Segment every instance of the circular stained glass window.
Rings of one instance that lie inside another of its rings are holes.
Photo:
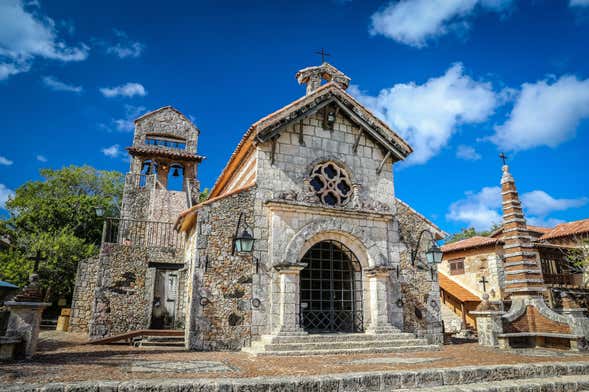
[[[347,173],[335,163],[329,161],[317,165],[312,171],[310,175],[310,184],[313,190],[323,204],[331,206],[337,206],[344,205],[350,200],[352,189],[351,182]]]

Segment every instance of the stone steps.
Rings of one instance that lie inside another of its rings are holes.
[[[428,344],[426,339],[416,338],[414,334],[398,332],[391,332],[382,334],[364,334],[360,333],[350,334],[317,334],[286,336],[262,336],[260,340],[253,342],[251,346],[243,348],[243,351],[255,355],[297,356],[314,355],[385,353],[425,351],[439,350],[438,346]]]
[[[325,341],[334,342],[363,341],[403,340],[406,339],[414,339],[415,335],[411,333],[399,332],[395,333],[380,334],[350,333],[324,334],[311,334],[296,336],[262,336],[262,341],[269,343],[278,343],[282,344],[293,343],[306,343],[327,342]]]
[[[406,339],[402,340],[363,341],[348,341],[326,342],[296,343],[265,344],[261,342],[257,342],[252,345],[264,346],[266,350],[273,351],[297,351],[320,350],[349,349],[364,348],[368,349],[372,348],[393,347],[425,346],[428,345],[427,340],[423,339]]]
[[[417,391],[430,392],[516,392],[527,391],[550,392],[554,391],[579,392],[586,391],[589,387],[589,376],[583,375],[571,375],[567,376],[550,377],[542,378],[518,379],[467,384],[430,387],[416,387],[408,389],[401,389],[391,390],[394,392]]]
[[[244,348],[243,351],[260,356],[298,356],[321,355],[359,354],[384,353],[398,353],[415,352],[439,350],[439,346],[435,345],[411,346],[399,346],[395,345],[391,346],[384,346],[384,345],[378,348],[363,348],[341,349],[327,349],[305,350],[281,351],[273,351],[267,350],[261,351],[249,350],[252,348]]]
[[[141,339],[139,346],[142,347],[185,347],[185,341],[184,337],[172,336],[158,336],[156,337],[149,337]]]

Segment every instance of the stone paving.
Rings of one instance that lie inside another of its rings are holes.
[[[283,379],[295,377],[333,377],[353,374],[397,372],[433,372],[451,368],[469,368],[486,366],[503,365],[506,369],[534,367],[533,364],[552,363],[564,364],[586,363],[589,370],[589,355],[543,349],[542,356],[533,356],[525,353],[507,352],[481,347],[476,344],[449,345],[436,352],[419,352],[399,354],[376,354],[299,357],[253,357],[241,352],[194,352],[156,347],[136,348],[125,345],[94,346],[79,344],[85,341],[84,335],[68,333],[44,332],[41,337],[39,354],[31,361],[23,362],[0,363],[0,385],[59,382],[104,381],[156,380],[201,379],[245,379],[256,377]]]

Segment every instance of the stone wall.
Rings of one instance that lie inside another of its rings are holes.
[[[139,118],[135,124],[135,131],[133,145],[140,145],[144,144],[146,135],[152,134],[163,135],[168,135],[186,140],[186,150],[195,153],[197,152],[198,137],[200,132],[197,127],[184,116],[171,107],[167,107],[155,111]]]
[[[415,267],[411,265],[411,249],[415,248],[419,233],[424,229],[434,231],[429,223],[402,203],[398,203],[396,217],[399,225],[400,237],[404,247],[401,253],[401,271],[400,282],[402,294],[404,322],[404,329],[426,338],[433,343],[442,343],[442,333],[441,310],[439,284],[437,280],[437,267],[430,271],[430,267],[418,268],[419,261],[426,263],[425,251],[429,246],[430,238],[425,235],[420,244]]]
[[[487,279],[486,288],[486,292],[489,294],[492,301],[501,301],[504,284],[504,271],[501,259],[502,249],[493,247],[482,249],[475,249],[458,252],[451,252],[444,255],[444,259],[439,266],[439,271],[481,298],[483,294],[483,288],[480,282],[483,276]],[[464,273],[460,274],[451,274],[450,269],[449,261],[463,258],[464,264]]]
[[[386,159],[379,174],[377,170],[385,155],[383,149],[342,114],[337,115],[333,130],[323,129],[323,112],[319,112],[287,126],[277,139],[273,158],[271,142],[259,145],[256,152],[256,198],[254,206],[256,247],[258,257],[265,274],[260,274],[258,284],[254,284],[255,297],[269,300],[266,311],[253,311],[253,325],[258,326],[262,333],[271,333],[278,325],[279,300],[280,294],[278,276],[273,267],[283,262],[296,263],[304,254],[283,256],[288,244],[296,232],[305,226],[330,222],[339,222],[339,229],[331,228],[331,234],[355,231],[360,241],[374,239],[369,243],[364,243],[365,248],[371,246],[370,265],[397,265],[399,256],[398,237],[394,226],[381,217],[374,220],[370,214],[383,214],[391,216],[394,212],[394,190],[391,158]],[[334,161],[347,172],[353,185],[354,193],[351,201],[343,207],[330,208],[321,204],[317,197],[308,193],[309,175],[315,164],[329,160]],[[290,202],[301,207],[290,213],[270,212],[270,202]],[[354,153],[354,144],[360,132],[358,150]],[[353,236],[349,236],[343,243],[348,246]],[[366,295],[364,310],[368,309]],[[299,130],[302,125],[302,144]]]
[[[87,333],[90,321],[92,317],[92,306],[94,302],[94,294],[96,286],[99,261],[99,257],[97,256],[79,262],[76,277],[72,300],[70,321],[69,328],[69,332],[83,332]]]
[[[98,277],[89,332],[91,338],[105,337],[133,330],[149,328],[150,327],[155,269],[149,265],[164,263],[179,264],[183,262],[183,255],[181,250],[170,248],[151,248],[105,243],[101,248]],[[183,298],[183,293],[178,292],[178,298]]]
[[[205,205],[199,209],[196,227],[188,241],[193,250],[187,252],[191,266],[187,289],[189,296],[187,318],[187,340],[189,348],[203,350],[236,350],[249,343],[251,331],[251,313],[252,283],[256,278],[255,265],[252,261],[252,255],[232,253],[233,240],[240,213],[252,224],[254,187]],[[242,220],[241,231],[245,227]]]

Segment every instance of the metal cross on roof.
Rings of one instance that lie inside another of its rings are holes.
[[[486,284],[490,282],[486,280],[485,276],[483,276],[481,280],[478,282],[481,283],[483,286],[483,292],[486,292]]]
[[[503,163],[503,165],[506,165],[506,162],[508,158],[502,151],[499,155],[500,159],[502,159]]]
[[[327,57],[331,56],[330,54],[326,52],[324,48],[322,48],[321,51],[315,52],[315,54],[320,54],[322,58],[322,63],[326,62],[325,61],[325,57]]]

